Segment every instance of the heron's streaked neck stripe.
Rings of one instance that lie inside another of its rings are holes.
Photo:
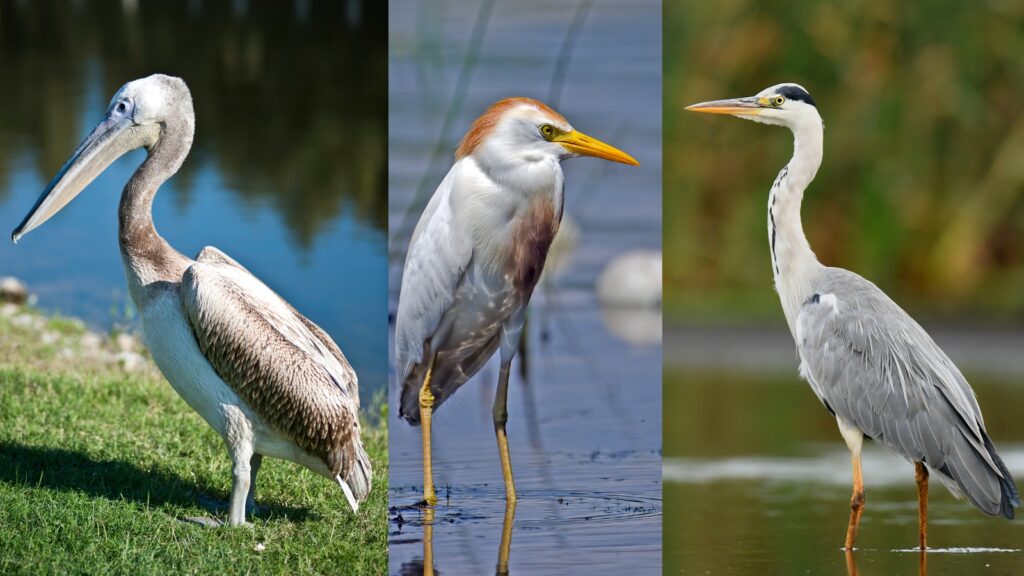
[[[795,335],[795,321],[801,303],[809,296],[811,276],[821,267],[810,247],[803,230],[800,211],[804,191],[813,179],[821,163],[823,135],[820,119],[816,124],[812,121],[794,127],[794,153],[792,159],[779,173],[772,187],[768,203],[768,230],[774,280],[790,328]]]

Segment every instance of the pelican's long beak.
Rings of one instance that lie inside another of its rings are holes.
[[[130,118],[115,118],[108,114],[104,119],[85,139],[49,184],[21,223],[13,232],[12,239],[15,243],[25,234],[41,225],[64,207],[117,158],[140,144],[132,145],[131,138],[124,137],[133,124]]]
[[[755,97],[748,97],[704,102],[687,106],[686,110],[697,112],[719,114],[728,114],[742,116],[759,115],[766,106]]]
[[[638,166],[639,162],[629,155],[622,151],[596,139],[574,130],[552,139],[563,145],[566,149],[575,154],[600,158],[629,165]]]

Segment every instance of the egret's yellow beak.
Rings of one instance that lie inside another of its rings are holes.
[[[738,98],[734,99],[718,100],[694,104],[686,107],[686,110],[697,112],[719,114],[744,115],[759,115],[764,108],[764,104],[756,98]]]
[[[620,150],[578,131],[574,130],[555,137],[551,140],[560,143],[571,152],[578,155],[590,156],[634,166],[638,166],[639,162],[629,155]]]

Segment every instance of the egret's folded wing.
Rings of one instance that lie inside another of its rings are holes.
[[[411,240],[404,267],[395,330],[397,380],[399,387],[403,384],[415,365],[423,360],[423,345],[437,330],[444,314],[452,305],[457,288],[472,258],[472,245],[462,226],[453,218],[452,193],[457,183],[461,159],[453,167],[437,189],[420,218]]]
[[[182,304],[202,352],[219,376],[262,418],[282,434],[310,453],[323,459],[333,473],[339,474],[355,461],[360,436],[358,418],[358,385],[355,373],[330,338],[245,269],[216,249],[206,248],[182,277]]]

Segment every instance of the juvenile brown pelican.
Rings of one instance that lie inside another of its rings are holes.
[[[174,250],[157,232],[152,222],[151,206],[159,186],[180,168],[192,145],[195,119],[190,91],[181,78],[155,75],[125,84],[113,98],[101,123],[88,135],[48,186],[13,235],[14,242],[58,212],[119,156],[143,146],[149,154],[123,189],[119,212],[119,243],[130,293],[142,319],[143,338],[159,369],[183,399],[223,437],[233,462],[233,485],[229,505],[229,525],[243,524],[247,510],[252,511],[256,477],[264,455],[291,460],[338,482],[354,512],[371,489],[371,465],[360,439],[358,385],[356,375],[333,340],[239,264],[215,248],[205,247],[194,261]]]

